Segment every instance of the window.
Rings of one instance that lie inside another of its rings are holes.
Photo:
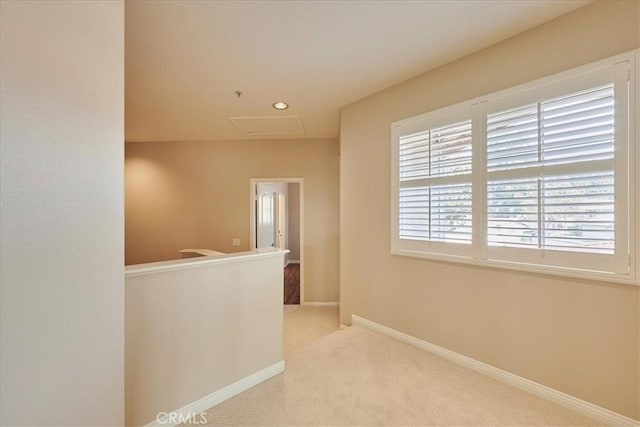
[[[598,276],[619,281],[635,281],[634,249],[636,220],[633,189],[634,151],[630,142],[635,123],[631,78],[634,56],[625,55],[501,92],[394,123],[392,142],[392,254],[439,258],[479,264],[591,277]]]

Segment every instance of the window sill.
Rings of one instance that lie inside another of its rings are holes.
[[[633,286],[640,286],[640,282],[631,275],[627,276],[622,276],[594,271],[582,270],[567,268],[545,266],[514,262],[472,258],[461,256],[448,255],[420,252],[402,249],[391,249],[391,255],[427,259],[437,261],[470,265],[500,270],[506,270],[541,274],[558,277],[565,277],[569,278],[612,283]]]

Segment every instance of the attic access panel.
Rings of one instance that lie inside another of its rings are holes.
[[[304,134],[304,128],[301,120],[299,116],[255,116],[253,117],[229,117],[229,121],[233,124],[244,134],[248,136],[286,135]]]

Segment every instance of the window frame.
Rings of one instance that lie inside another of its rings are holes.
[[[636,233],[640,226],[640,198],[636,194],[640,158],[637,145],[640,140],[640,126],[637,118],[640,102],[640,69],[638,65],[640,49],[631,51],[469,100],[391,123],[391,254],[489,267],[627,284],[640,285],[637,255],[640,251],[640,243]],[[545,259],[551,261],[546,264],[536,263],[540,249],[514,251],[521,255],[513,256],[513,248],[487,245],[487,196],[488,173],[487,168],[487,116],[505,106],[516,107],[539,99],[568,94],[588,88],[593,81],[607,80],[609,75],[615,84],[616,114],[616,135],[614,164],[615,178],[615,245],[629,247],[628,254],[616,249],[615,254],[603,257],[613,257],[612,272],[589,269],[592,261],[603,261],[601,254],[546,250]],[[472,119],[472,240],[471,244],[461,244],[399,239],[399,140],[402,135],[453,123],[447,118],[464,116],[463,120]],[[628,97],[621,97],[621,81],[628,81]],[[617,196],[625,193],[629,196],[623,199]],[[466,246],[470,250],[459,250],[460,246]]]

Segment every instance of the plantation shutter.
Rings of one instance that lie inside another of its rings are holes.
[[[400,135],[398,145],[398,235],[399,239],[429,242],[456,243],[470,244],[472,236],[471,176],[472,160],[471,119],[435,127],[422,132]]]
[[[567,95],[491,114],[487,117],[487,239],[489,245],[610,254],[614,251],[615,232],[614,199],[614,88],[612,83]]]
[[[633,144],[637,120],[634,102],[634,58],[622,55],[617,59],[590,65],[392,123],[392,160],[391,253],[396,254],[580,277],[594,277],[637,282],[638,263],[635,252],[637,223],[636,201],[638,189],[635,172],[637,144]]]

